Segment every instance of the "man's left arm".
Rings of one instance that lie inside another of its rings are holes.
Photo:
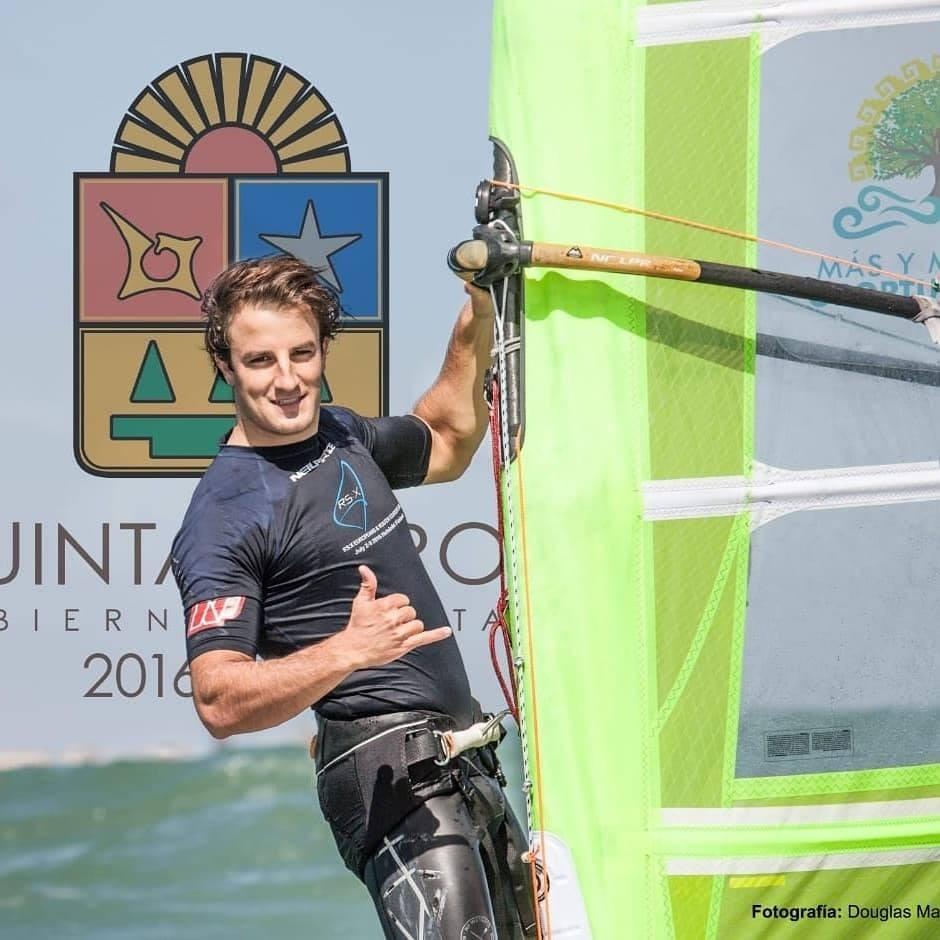
[[[493,307],[489,292],[472,284],[464,286],[470,298],[460,311],[449,341],[443,365],[435,382],[416,404],[412,412],[427,424],[431,433],[431,450],[425,484],[455,480],[467,469],[483,437],[488,424],[489,414],[483,393],[484,375],[490,361],[490,351],[493,339]]]

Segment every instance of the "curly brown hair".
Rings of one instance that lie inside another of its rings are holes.
[[[204,293],[201,308],[206,319],[205,346],[214,367],[218,358],[230,366],[229,325],[234,314],[245,305],[270,305],[280,308],[294,307],[309,310],[317,322],[321,342],[336,335],[341,312],[337,296],[318,279],[318,270],[291,255],[282,254],[263,258],[242,260],[231,265],[219,274]]]

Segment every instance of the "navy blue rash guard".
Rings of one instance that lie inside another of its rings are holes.
[[[391,489],[421,484],[427,471],[431,434],[416,417],[365,419],[346,409],[323,407],[316,435],[300,443],[275,447],[223,446],[196,488],[172,550],[174,572],[186,615],[189,661],[209,650],[233,650],[267,659],[283,656],[328,638],[345,627],[361,581],[357,568],[364,563],[375,572],[379,596],[405,593],[427,629],[449,624],[443,606],[416,550],[406,519]],[[312,707],[325,718],[345,719],[412,710],[447,712],[463,724],[473,719],[469,683],[454,636],[414,650],[386,666],[356,671]]]

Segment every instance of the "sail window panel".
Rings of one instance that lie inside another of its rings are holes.
[[[752,535],[748,609],[742,673],[736,776],[744,778],[842,772],[940,763],[940,650],[933,641],[936,607],[935,543],[940,527],[940,502],[933,502],[791,514],[761,527]],[[782,760],[780,743],[784,736],[807,735],[807,751]],[[768,740],[777,742],[777,750],[768,752]]]

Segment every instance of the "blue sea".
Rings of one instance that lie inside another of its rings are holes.
[[[310,938],[364,940],[382,937],[367,892],[339,861],[331,835],[321,817],[314,790],[312,764],[303,746],[268,749],[223,749],[210,756],[190,760],[122,761],[101,765],[22,768],[0,772],[0,938],[120,938],[126,940],[241,938]],[[518,739],[509,736],[500,749],[514,806],[522,812]]]

